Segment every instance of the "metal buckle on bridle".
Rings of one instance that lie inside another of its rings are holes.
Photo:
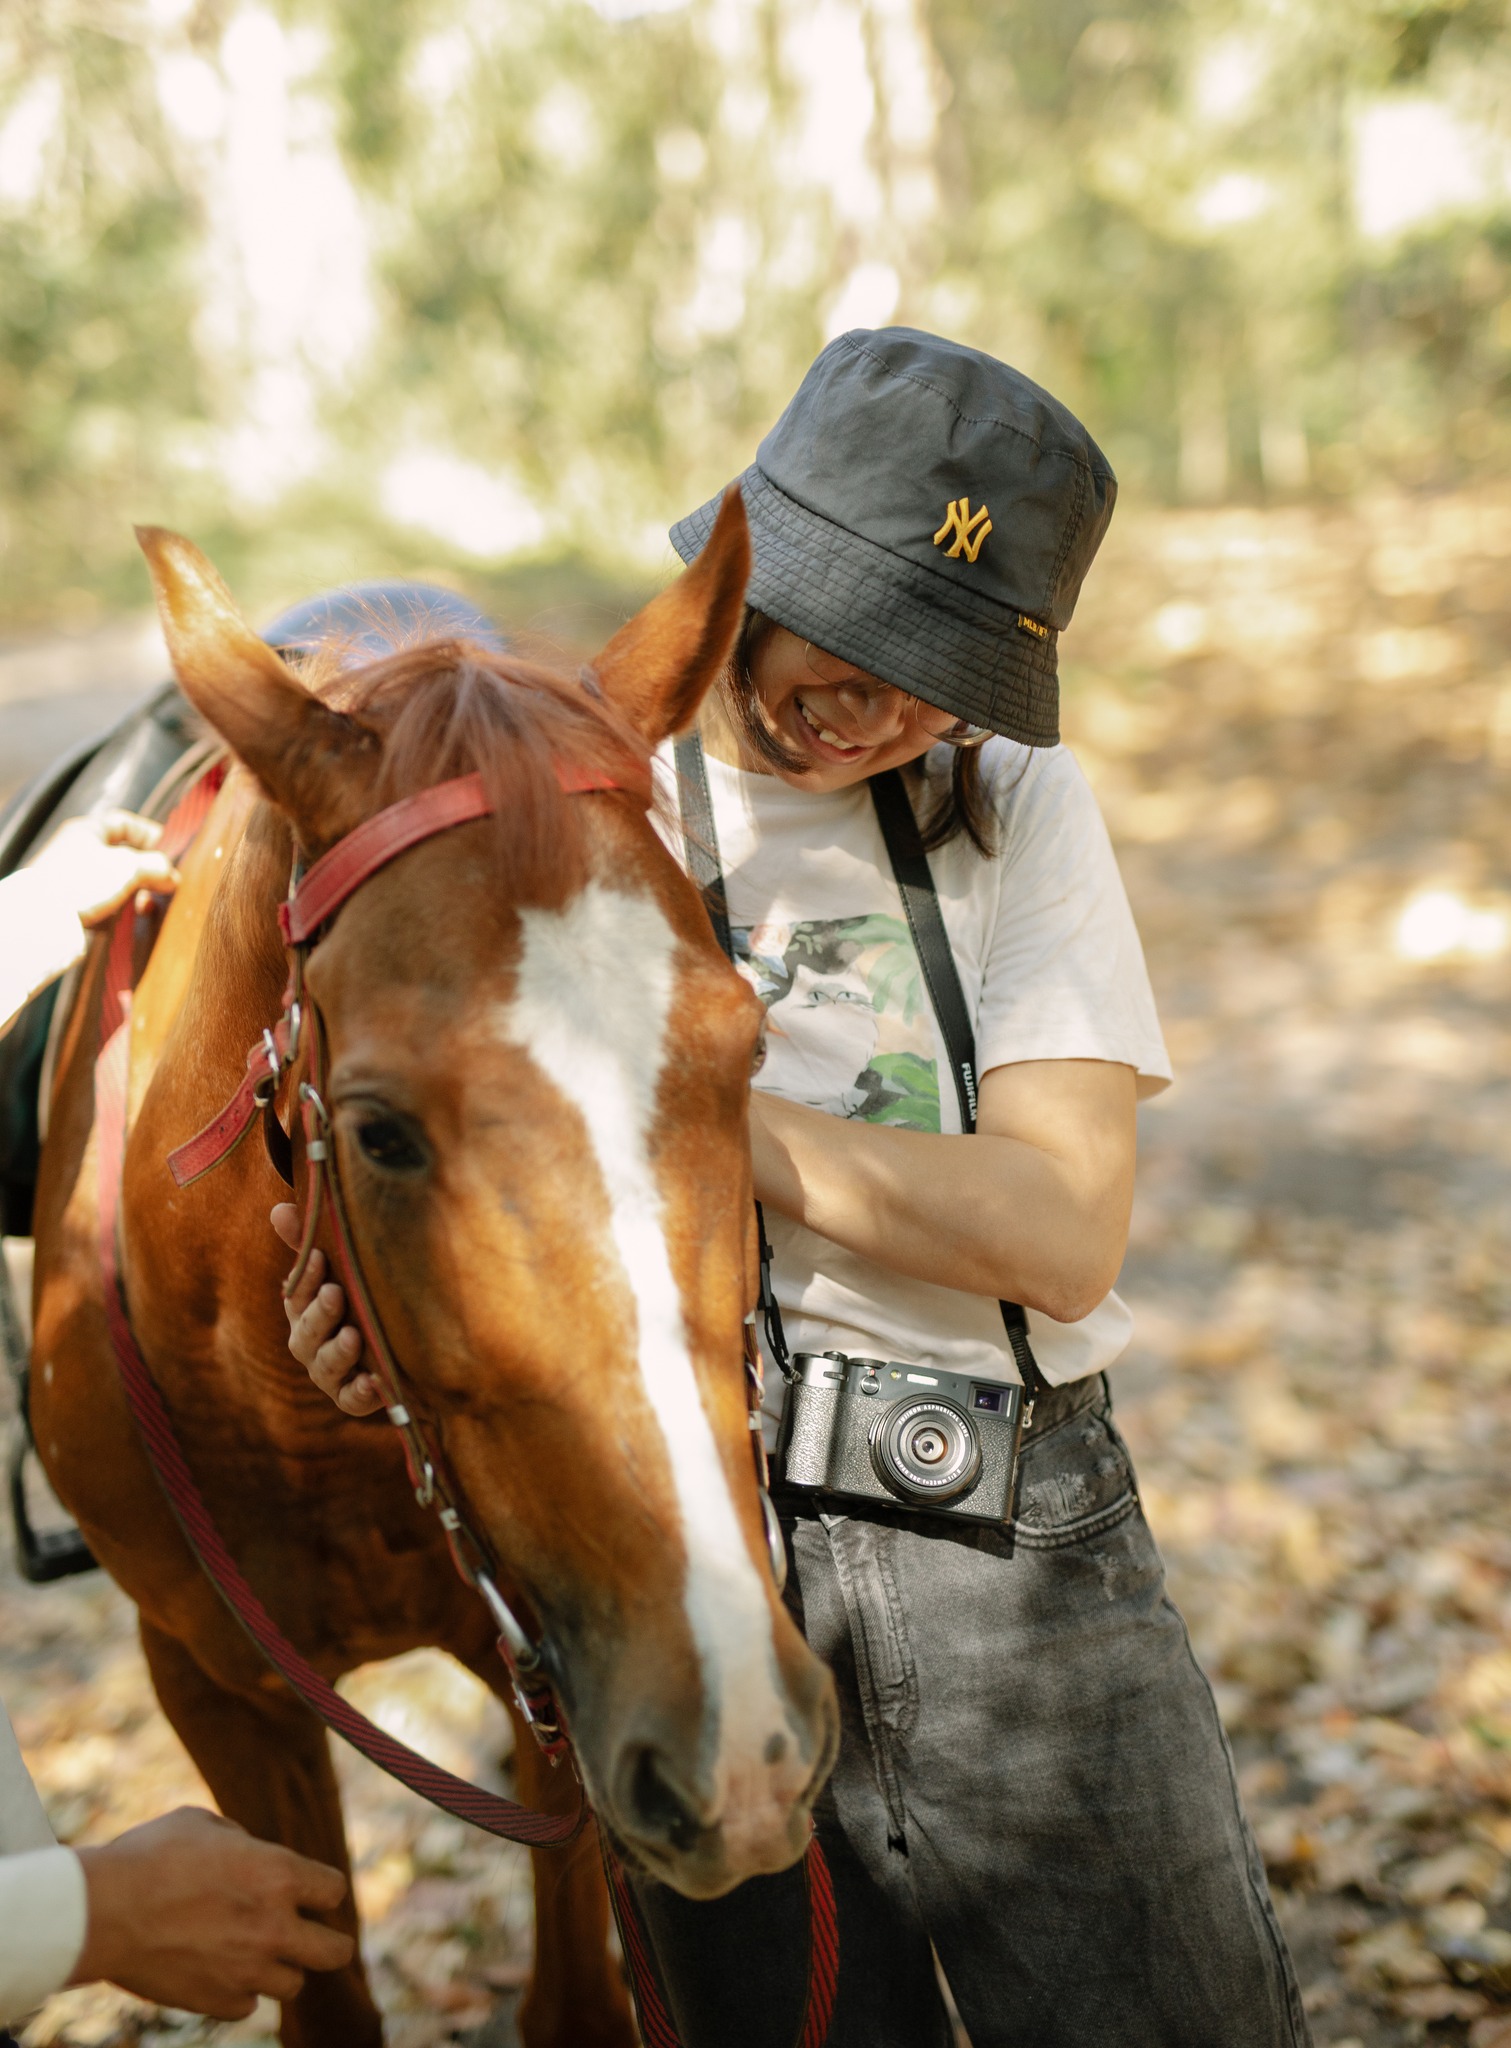
[[[490,1611],[511,1664],[522,1671],[535,1672],[540,1666],[539,1652],[500,1593],[489,1572],[480,1570],[475,1575],[474,1583]]]
[[[329,1113],[317,1091],[307,1081],[300,1083],[299,1094],[301,1101],[309,1106],[314,1121],[322,1134],[319,1138],[310,1138],[306,1145],[306,1155],[309,1160],[319,1163],[325,1162],[328,1155],[326,1140],[330,1125]]]
[[[764,1483],[758,1490],[772,1576],[779,1596],[785,1591],[788,1573],[786,1544],[775,1505]]]
[[[265,1028],[262,1034],[262,1046],[268,1069],[268,1075],[258,1080],[253,1090],[253,1098],[259,1108],[265,1108],[277,1092],[285,1063],[279,1051],[273,1029]]]
[[[486,1569],[473,1573],[473,1583],[485,1601],[498,1632],[499,1648],[510,1675],[514,1699],[520,1714],[541,1749],[554,1765],[569,1748],[558,1705],[539,1648],[527,1635]]]

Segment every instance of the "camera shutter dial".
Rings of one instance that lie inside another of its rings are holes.
[[[968,1414],[951,1402],[937,1397],[899,1403],[878,1415],[870,1431],[872,1463],[883,1484],[902,1498],[917,1502],[939,1502],[952,1498],[972,1486],[980,1473],[981,1451],[976,1427]]]

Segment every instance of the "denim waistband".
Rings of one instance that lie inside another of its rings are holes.
[[[1060,1386],[1051,1387],[1035,1399],[1032,1425],[1025,1435],[1025,1449],[1030,1438],[1040,1437],[1069,1418],[1110,1398],[1106,1375],[1098,1372]]]

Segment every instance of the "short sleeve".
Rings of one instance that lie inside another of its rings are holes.
[[[995,1066],[1046,1059],[1101,1059],[1135,1067],[1141,1097],[1158,1092],[1172,1079],[1141,944],[1104,821],[1084,774],[1067,747],[1019,752],[998,774],[1003,834],[1000,896],[984,966],[977,1030],[978,1068],[983,1074]]]
[[[66,1983],[81,1955],[87,1927],[87,1892],[82,1863],[72,1850],[56,1846],[0,1857],[0,2026],[14,2025]]]
[[[26,1768],[11,1724],[4,1708],[0,1704],[0,1855],[54,1846],[54,1836],[41,1800]]]

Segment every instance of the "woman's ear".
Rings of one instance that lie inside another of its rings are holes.
[[[593,664],[605,698],[624,714],[652,747],[692,724],[703,698],[726,664],[740,627],[751,563],[748,525],[738,484],[727,489],[712,532],[697,560],[612,637]]]
[[[181,535],[156,527],[136,527],[136,535],[146,557],[173,669],[186,694],[256,776],[271,799],[288,813],[308,851],[330,843],[360,820],[379,745],[374,734],[362,724],[331,709],[308,691],[278,655],[245,622],[222,579],[201,551]]]

